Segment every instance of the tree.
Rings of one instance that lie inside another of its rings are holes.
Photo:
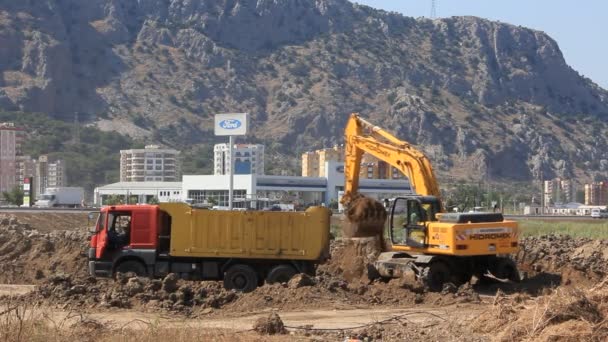
[[[23,204],[23,201],[24,193],[20,186],[16,185],[12,190],[3,192],[2,195],[4,200],[13,205],[17,205],[19,206]]]
[[[156,196],[152,196],[152,197],[148,199],[147,204],[159,204],[159,201],[157,197]]]
[[[123,204],[123,196],[117,195],[110,195],[106,197],[104,197],[103,202],[104,205],[116,205]]]

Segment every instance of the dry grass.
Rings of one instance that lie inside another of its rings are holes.
[[[551,221],[529,220],[518,220],[519,227],[525,236],[536,236],[553,234],[568,235],[574,237],[578,237],[596,239],[608,239],[608,220],[586,221]]]
[[[488,315],[484,316],[475,327],[479,331],[496,333],[496,340],[507,341],[602,341],[608,340],[608,328],[606,300],[608,296],[607,288],[603,286],[601,290],[595,289],[584,291],[579,289],[565,288],[559,288],[549,294],[535,299],[523,298],[518,294],[506,296],[499,292],[494,300],[493,306]]]
[[[125,324],[118,324],[111,322],[101,322],[91,318],[80,312],[73,311],[62,315],[58,315],[48,308],[41,307],[33,304],[13,301],[9,298],[0,308],[0,341],[15,342],[27,341],[38,342],[89,341],[111,342],[120,341],[130,342],[167,341],[175,342],[186,341],[212,341],[225,342],[240,341],[244,342],[259,341],[272,341],[295,340],[293,336],[286,335],[268,336],[260,335],[252,331],[239,331],[204,329],[186,326],[173,327],[169,326],[162,326],[157,322],[147,322],[135,319]]]

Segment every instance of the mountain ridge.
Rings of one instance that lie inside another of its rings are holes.
[[[557,43],[543,32],[473,17],[436,19],[412,18],[340,0],[299,1],[229,0],[198,1],[188,0],[96,0],[84,3],[74,0],[51,0],[44,3],[27,1],[0,5],[0,81],[0,109],[43,112],[68,121],[77,116],[102,128],[180,148],[212,142],[212,114],[227,111],[250,111],[253,123],[251,141],[265,143],[284,160],[276,160],[277,170],[297,170],[298,153],[341,143],[343,126],[350,112],[356,112],[426,151],[441,175],[464,178],[522,180],[557,177],[590,179],[605,176],[608,170],[608,152],[604,151],[608,129],[608,92],[567,66]]]

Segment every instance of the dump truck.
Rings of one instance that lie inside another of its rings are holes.
[[[194,207],[185,203],[164,203],[157,205],[120,205],[103,207],[99,213],[88,251],[88,261],[89,273],[93,276],[112,277],[118,272],[124,273],[131,272],[139,276],[160,277],[173,273],[184,279],[201,280],[222,280],[226,288],[246,292],[251,291],[263,283],[285,282],[298,273],[314,275],[316,266],[329,258],[329,234],[331,212],[323,207],[312,207],[303,212],[235,211],[220,211]]]
[[[369,270],[372,277],[393,278],[400,277],[415,279],[434,291],[441,290],[444,284],[449,282],[459,285],[467,282],[475,275],[479,280],[504,279],[518,282],[520,278],[516,263],[508,256],[518,251],[518,240],[519,232],[517,222],[504,219],[502,213],[445,213],[439,186],[429,159],[419,149],[361,118],[358,114],[352,114],[345,129],[345,188],[341,202],[344,206],[347,220],[343,227],[343,236],[350,238],[375,237],[381,241],[384,252]],[[369,153],[407,176],[416,194],[393,198],[388,205],[388,212],[384,205],[358,192],[361,159],[364,153]],[[384,245],[385,222],[390,240],[390,248]]]

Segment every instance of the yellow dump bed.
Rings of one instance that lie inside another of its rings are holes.
[[[322,261],[329,256],[329,245],[330,211],[323,207],[312,207],[303,212],[228,211],[193,208],[182,203],[164,203],[159,205],[160,209],[171,216],[171,229],[170,254],[175,257],[208,257],[231,258],[314,260]]]

